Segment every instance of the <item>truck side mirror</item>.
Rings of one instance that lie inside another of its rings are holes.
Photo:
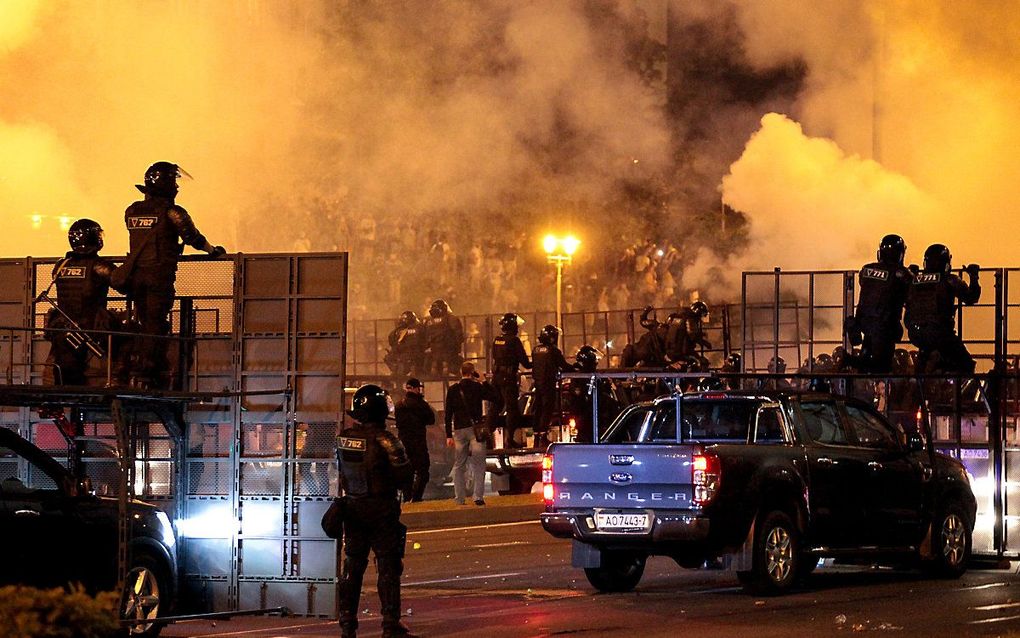
[[[907,449],[911,452],[919,452],[925,450],[925,444],[923,438],[919,435],[917,433],[908,435],[907,440]]]

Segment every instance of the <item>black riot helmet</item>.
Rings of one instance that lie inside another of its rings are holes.
[[[742,355],[737,352],[731,352],[726,358],[724,366],[728,371],[735,372],[742,372]]]
[[[951,266],[951,254],[948,248],[942,244],[933,244],[926,249],[924,256],[924,271],[932,273],[938,272],[945,273],[950,272]]]
[[[698,300],[689,305],[689,310],[692,315],[702,319],[709,315],[709,309],[707,305],[702,301]]]
[[[103,230],[97,222],[89,219],[81,219],[74,222],[70,227],[68,231],[68,238],[70,246],[75,253],[85,255],[98,253],[104,246],[103,235]]]
[[[386,418],[390,413],[390,398],[388,393],[378,385],[368,384],[362,386],[355,392],[352,402],[352,409],[347,412],[351,417],[363,424],[374,424],[383,427]]]
[[[144,177],[144,186],[135,185],[140,191],[146,194],[174,199],[178,192],[177,178],[191,176],[176,164],[169,162],[161,161],[153,164],[146,170]]]
[[[602,357],[602,353],[591,345],[582,345],[575,355],[575,359],[578,369],[583,372],[595,372],[599,361]]]
[[[906,247],[903,238],[895,234],[890,234],[883,237],[877,252],[877,258],[880,263],[892,266],[903,265]]]
[[[516,313],[510,312],[506,312],[499,320],[499,325],[503,334],[506,335],[514,335],[518,334],[519,328],[524,322]]]
[[[412,327],[420,323],[419,319],[416,314],[412,310],[407,310],[400,314],[398,321],[398,326],[404,328]]]
[[[768,372],[773,374],[786,372],[787,365],[784,358],[780,356],[773,356],[768,363]]]
[[[442,299],[436,299],[431,305],[429,311],[430,316],[434,318],[441,318],[451,313],[451,309],[448,303]]]
[[[549,346],[555,346],[557,343],[559,338],[560,332],[559,328],[551,324],[548,324],[543,327],[538,337],[540,343]]]

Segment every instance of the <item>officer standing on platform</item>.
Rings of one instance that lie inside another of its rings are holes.
[[[504,447],[509,448],[522,446],[513,438],[521,419],[519,402],[520,392],[520,366],[531,370],[532,364],[519,337],[519,326],[524,322],[516,313],[508,312],[503,315],[499,321],[502,334],[496,337],[492,342],[493,374],[492,383],[498,392],[506,415],[506,421],[504,429]]]
[[[174,202],[178,192],[178,178],[188,175],[175,164],[168,162],[157,162],[148,168],[144,177],[144,185],[135,185],[146,197],[130,205],[125,212],[125,221],[130,237],[129,253],[123,265],[126,293],[134,309],[143,336],[137,342],[134,353],[136,357],[131,384],[144,389],[156,384],[158,375],[166,366],[166,342],[161,339],[147,338],[143,335],[168,335],[171,327],[168,317],[174,303],[176,274],[183,247],[179,240],[214,257],[222,257],[225,253],[223,246],[213,246],[197,229],[187,211]]]
[[[355,391],[349,415],[357,422],[339,433],[337,449],[344,511],[343,533],[345,554],[340,585],[340,625],[343,638],[354,638],[357,633],[360,597],[370,549],[374,552],[378,571],[378,590],[381,606],[383,637],[413,636],[401,622],[401,605],[400,582],[407,528],[400,522],[400,505],[398,490],[408,494],[412,488],[413,472],[405,451],[398,438],[386,430],[385,422],[391,408],[389,395],[379,386],[368,384]]]
[[[924,269],[915,275],[908,291],[905,318],[909,339],[918,349],[918,357],[915,369],[916,374],[936,372],[970,374],[975,370],[975,363],[959,335],[955,331],[955,317],[957,301],[967,305],[974,305],[980,299],[981,290],[978,278],[980,267],[974,263],[964,267],[970,281],[966,285],[961,278],[951,272],[951,255],[949,249],[941,244],[933,244],[924,253]]]
[[[89,219],[80,219],[73,223],[68,232],[68,238],[71,249],[53,268],[53,278],[57,291],[57,307],[49,312],[46,324],[48,328],[72,328],[68,319],[84,330],[94,329],[109,330],[112,326],[107,306],[111,275],[116,268],[112,262],[98,255],[103,246],[103,230],[97,222]],[[54,382],[59,385],[85,385],[87,366],[91,351],[84,345],[73,346],[67,339],[68,332],[57,332],[46,335],[52,340],[51,354],[54,364]]]
[[[598,392],[598,411],[600,427],[604,428],[619,413],[620,405],[615,396],[613,382],[609,379],[599,379],[595,383],[581,379],[571,379],[570,394],[571,412],[575,415],[577,432],[574,441],[584,443],[593,443],[594,431],[594,416],[592,392]],[[591,345],[582,345],[575,355],[575,369],[580,372],[591,373],[596,372],[602,353]]]
[[[888,373],[892,368],[894,351],[902,336],[901,318],[909,287],[913,278],[909,270],[903,265],[906,247],[902,237],[891,233],[883,238],[877,253],[877,261],[862,266],[858,276],[860,291],[856,313],[846,321],[846,332],[851,344],[862,345],[860,353],[854,362],[861,372]]]
[[[454,315],[448,303],[442,299],[437,299],[432,304],[429,310],[429,317],[425,322],[426,358],[426,373],[438,376],[444,376],[455,374],[463,360],[461,353],[463,347],[465,336],[463,324],[459,317]]]
[[[389,352],[384,356],[384,361],[390,368],[396,380],[402,380],[410,375],[421,375],[424,369],[425,361],[425,328],[415,313],[409,309],[400,314],[396,327],[388,334]]]
[[[406,395],[395,407],[396,428],[401,442],[404,446],[414,473],[414,480],[412,490],[404,495],[405,501],[419,502],[423,500],[423,495],[430,478],[430,460],[427,442],[427,427],[435,423],[436,419],[435,412],[423,396],[423,383],[416,378],[409,378],[404,385]]]
[[[545,325],[538,336],[539,344],[532,351],[535,426],[536,438],[547,439],[547,433],[556,411],[558,390],[557,381],[559,373],[573,370],[574,366],[568,363],[558,346],[560,331],[555,325]],[[536,440],[536,447],[542,447],[542,441]]]

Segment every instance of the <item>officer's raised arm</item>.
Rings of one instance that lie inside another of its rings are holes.
[[[168,209],[167,216],[176,229],[178,235],[185,244],[208,253],[214,257],[222,257],[226,252],[223,246],[213,246],[202,233],[198,230],[189,214],[184,208],[174,204]]]
[[[969,284],[960,286],[956,292],[961,302],[967,305],[973,305],[979,300],[981,292],[979,277],[980,266],[976,264],[969,264],[963,268],[969,279]],[[959,280],[961,285],[963,280]]]

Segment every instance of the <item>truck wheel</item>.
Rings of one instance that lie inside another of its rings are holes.
[[[931,541],[934,559],[926,564],[930,572],[942,578],[959,578],[966,570],[972,547],[972,537],[963,508],[956,502],[950,502],[939,509],[932,526]]]
[[[764,516],[756,526],[753,549],[753,564],[752,571],[742,576],[740,580],[749,592],[761,595],[779,595],[789,591],[799,575],[802,557],[797,529],[789,515],[782,511],[775,510]]]
[[[146,554],[138,555],[127,575],[121,599],[121,619],[133,622],[125,627],[126,635],[134,637],[156,638],[163,627],[156,619],[161,615],[166,615],[171,602],[166,599],[170,591],[168,574],[164,565]]]
[[[646,561],[646,556],[623,552],[604,552],[601,558],[602,566],[597,568],[584,568],[585,574],[591,585],[601,592],[627,592],[634,589],[642,577]]]

